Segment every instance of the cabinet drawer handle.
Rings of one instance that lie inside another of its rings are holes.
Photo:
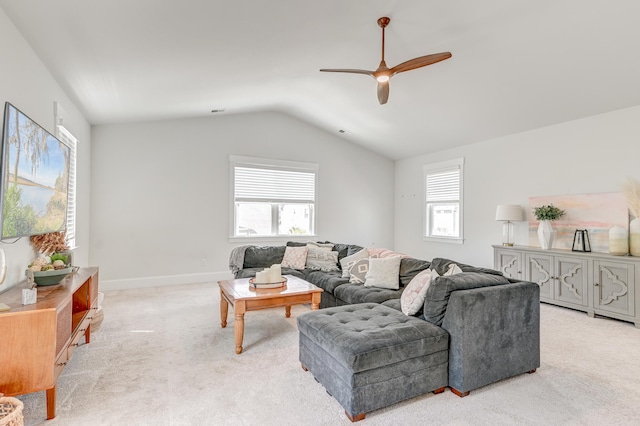
[[[598,286],[600,285],[596,282],[595,281],[594,286]]]
[[[64,363],[58,363],[57,366],[66,366],[67,362],[62,362]]]
[[[80,346],[80,343],[75,343],[71,345],[70,346],[76,347]]]

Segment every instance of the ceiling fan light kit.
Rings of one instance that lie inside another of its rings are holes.
[[[453,55],[449,52],[445,52],[418,57],[404,62],[392,68],[388,68],[385,61],[385,29],[390,22],[390,18],[386,17],[381,17],[376,21],[382,30],[382,44],[381,61],[377,69],[373,71],[358,69],[319,69],[323,72],[333,72],[363,74],[368,75],[377,80],[377,93],[379,102],[381,105],[387,102],[389,94],[389,82],[390,78],[399,73],[427,66],[448,59]]]

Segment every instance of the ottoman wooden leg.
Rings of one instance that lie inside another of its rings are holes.
[[[445,391],[445,387],[440,387],[442,388],[439,388],[433,391],[434,394],[439,394],[444,392]]]
[[[462,392],[452,387],[450,387],[451,391],[455,394],[460,397],[465,397],[469,395],[470,393],[470,391]]]
[[[363,413],[351,416],[348,412],[345,411],[346,416],[348,417],[351,422],[356,422],[364,419],[366,415],[366,413]]]
[[[306,372],[308,372],[308,368],[303,364],[301,364],[302,369]]]

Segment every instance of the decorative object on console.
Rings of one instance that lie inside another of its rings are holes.
[[[538,207],[534,207],[534,215],[536,219],[540,221],[537,232],[541,248],[547,250],[551,248],[553,244],[554,236],[555,232],[550,222],[557,220],[565,215],[565,211],[551,204]]]
[[[66,234],[64,230],[60,232],[55,232],[38,235],[34,235],[30,237],[30,242],[36,249],[36,250],[44,255],[49,255],[55,252],[60,252],[68,250],[69,248],[65,240]]]
[[[640,256],[640,183],[629,177],[623,187],[623,192],[627,200],[629,209],[634,217],[630,222],[629,227],[629,244],[630,254],[633,256]]]
[[[72,272],[73,267],[67,263],[68,256],[59,253],[55,253],[50,256],[43,256],[38,258],[29,265],[26,271],[26,276],[28,277],[32,276],[36,284],[40,286],[58,285],[66,275]]]
[[[628,254],[629,250],[629,234],[627,230],[621,227],[615,226],[610,229],[609,234],[609,254],[615,255],[624,256]]]
[[[571,250],[575,229],[588,229],[592,252],[609,253],[609,229],[616,225],[628,230],[629,224],[628,202],[622,193],[611,193],[585,194],[530,197],[528,213],[529,227],[529,246],[540,247],[537,231],[539,224],[534,215],[533,210],[535,206],[552,205],[566,211],[565,215],[553,223],[554,235],[553,248]]]
[[[495,221],[503,221],[503,227],[502,244],[505,246],[514,246],[513,233],[513,221],[523,221],[522,209],[520,205],[497,205]]]
[[[574,239],[572,247],[572,251],[591,252],[591,248],[588,234],[588,230],[576,230],[574,235]]]

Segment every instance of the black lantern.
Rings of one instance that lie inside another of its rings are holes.
[[[588,230],[584,229],[585,230],[576,230],[574,236],[572,248],[572,251],[587,252],[591,252],[590,241],[589,242]]]

